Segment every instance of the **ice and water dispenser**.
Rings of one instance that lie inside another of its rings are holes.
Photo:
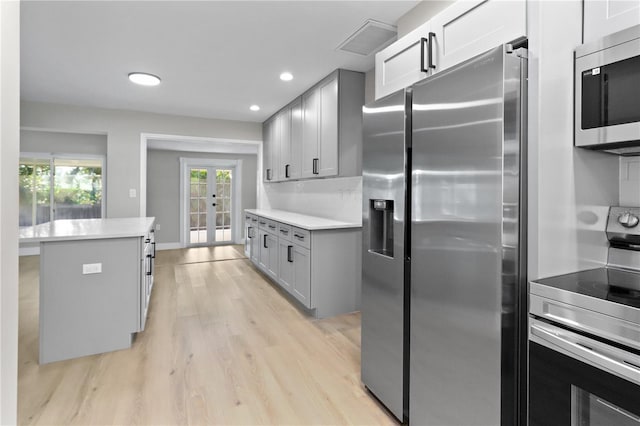
[[[370,202],[369,220],[370,226],[369,232],[370,238],[370,243],[369,251],[390,257],[394,256],[394,234],[393,230],[394,220],[394,204],[393,200],[371,199]]]

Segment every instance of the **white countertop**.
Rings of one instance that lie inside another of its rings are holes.
[[[19,241],[24,243],[33,242],[76,240],[135,237],[145,236],[155,222],[155,217],[135,217],[133,218],[82,219],[57,220],[30,227],[21,227],[19,231]]]
[[[360,223],[353,223],[340,221],[290,212],[281,210],[246,209],[245,212],[294,226],[311,231],[318,230],[343,229],[348,228],[359,228],[363,225]]]

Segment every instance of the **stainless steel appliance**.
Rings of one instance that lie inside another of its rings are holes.
[[[610,35],[595,42],[580,46],[575,52],[575,146],[601,150],[621,155],[639,155],[640,148],[640,25]]]
[[[640,425],[640,250],[640,229],[639,223],[640,208],[611,207],[606,230],[610,244],[607,267],[538,280],[531,283],[530,310],[530,425],[615,425],[619,426]]]
[[[426,79],[406,91],[398,92],[364,107],[363,196],[362,380],[365,385],[396,417],[411,424],[466,425],[519,425],[523,393],[519,366],[526,340],[525,217],[525,161],[526,49],[515,50],[503,45]]]

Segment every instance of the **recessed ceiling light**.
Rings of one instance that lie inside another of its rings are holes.
[[[290,81],[293,79],[293,75],[291,73],[287,72],[283,72],[280,76],[280,79],[284,81]]]
[[[251,111],[259,111],[260,109],[261,108],[257,105],[251,105],[250,108]]]
[[[136,84],[147,86],[154,86],[159,85],[161,81],[159,77],[151,74],[138,72],[133,72],[128,74],[128,77],[130,81]]]

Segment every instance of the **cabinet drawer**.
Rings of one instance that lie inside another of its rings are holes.
[[[280,223],[278,223],[278,237],[283,240],[290,241],[292,241],[292,235],[293,231],[291,226],[286,224]]]
[[[258,225],[259,229],[264,230],[266,231],[267,229],[268,220],[262,217],[258,217]]]
[[[300,228],[292,227],[292,237],[291,241],[301,246],[310,249],[310,241],[311,237],[309,231]]]

